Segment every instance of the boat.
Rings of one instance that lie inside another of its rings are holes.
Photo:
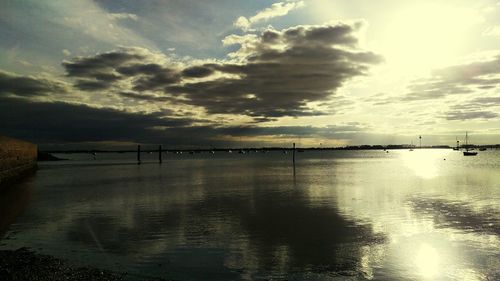
[[[478,149],[480,150],[478,151],[485,151],[488,149],[483,147]]]
[[[466,143],[465,148],[466,146],[466,151],[463,151],[463,155],[466,156],[476,156],[478,153],[475,151],[471,151],[469,150],[468,141],[468,134],[466,131]]]

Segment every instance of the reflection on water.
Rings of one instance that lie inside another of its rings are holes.
[[[74,161],[43,164],[33,181],[34,199],[23,215],[12,225],[2,248],[14,248],[25,246],[81,264],[95,265],[113,270],[130,272],[132,277],[159,276],[181,280],[249,280],[258,279],[325,280],[346,278],[388,280],[414,279],[419,280],[494,280],[500,277],[499,205],[500,199],[500,153],[493,151],[482,153],[473,159],[464,157],[458,152],[444,150],[380,151],[299,152],[295,169],[291,165],[291,156],[280,153],[165,155],[163,165],[154,164],[155,155],[144,156],[145,165],[134,165],[132,154],[100,155],[95,161],[84,155],[70,155]]]
[[[500,217],[499,211],[492,208],[478,210],[474,210],[468,202],[449,201],[445,199],[425,198],[416,198],[410,201],[412,207],[417,215],[423,215],[433,220],[434,227],[441,228],[452,228],[461,230],[487,234],[500,235],[500,226],[497,222]]]
[[[24,179],[18,183],[14,186],[4,186],[0,187],[0,240],[7,230],[10,224],[12,224],[16,219],[26,208],[30,201],[32,193],[32,176],[30,175],[25,179]]]
[[[428,278],[434,278],[438,274],[440,265],[439,254],[436,249],[429,245],[424,243],[417,246],[416,249],[417,249],[415,259],[415,264],[417,268],[417,272],[423,277]]]
[[[439,176],[439,162],[446,161],[446,157],[455,151],[450,151],[444,152],[441,150],[423,150],[403,152],[397,151],[406,166],[412,170],[418,176],[425,179],[430,179]]]

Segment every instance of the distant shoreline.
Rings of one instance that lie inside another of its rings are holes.
[[[413,149],[417,150],[420,149],[452,149],[453,147],[445,145],[424,146],[420,147],[408,145],[389,145],[385,146],[379,145],[362,145],[358,146],[330,147],[297,147],[294,149],[301,151],[321,151],[344,150],[390,150]],[[244,151],[256,151],[260,152],[265,151],[292,151],[293,147],[261,147],[259,148],[247,147],[233,148],[215,148],[209,149],[205,148],[189,149],[162,149],[162,152],[170,153],[181,152],[193,152],[198,153],[215,151],[213,152]],[[58,153],[62,154],[83,153],[136,153],[137,149],[117,150],[108,150],[93,149],[89,150],[41,150],[45,153]],[[495,144],[493,145],[477,145],[461,146],[460,149],[473,148],[477,148],[496,149],[500,148],[500,144]],[[142,149],[141,152],[147,153],[152,152],[158,152],[158,149]]]

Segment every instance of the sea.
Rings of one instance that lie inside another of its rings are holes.
[[[463,157],[462,152],[449,149],[395,150],[329,150],[296,152],[294,163],[291,151],[247,151],[243,153],[222,151],[195,153],[163,153],[163,163],[158,163],[158,153],[142,153],[141,165],[137,164],[136,153],[54,154],[68,161],[41,162],[35,174],[0,192],[0,250],[28,247],[37,253],[55,256],[77,266],[90,266],[125,273],[125,278],[131,280],[159,277],[169,280],[500,280],[500,150],[481,151],[477,156]]]

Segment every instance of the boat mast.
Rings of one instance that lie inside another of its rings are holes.
[[[468,133],[466,130],[466,136],[465,141],[466,139],[466,151],[470,150],[469,149],[468,144]]]

